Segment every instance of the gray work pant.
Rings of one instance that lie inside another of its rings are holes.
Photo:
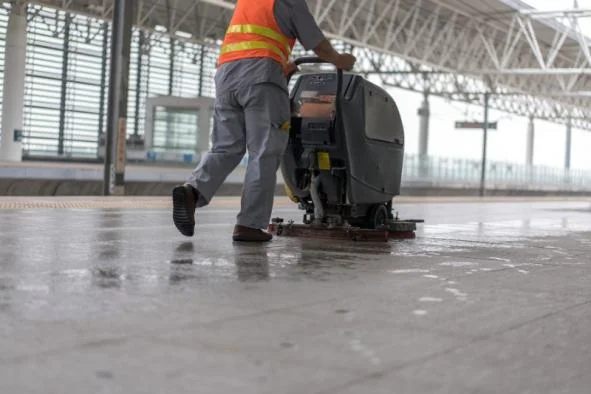
[[[239,90],[222,92],[216,95],[213,121],[212,148],[202,159],[189,178],[187,182],[198,190],[201,196],[196,205],[198,208],[209,204],[219,187],[242,160],[247,148],[249,156],[242,194],[240,211],[237,217],[237,224],[253,228],[266,229],[271,218],[276,181],[276,174],[288,140],[288,130],[281,130],[281,126],[290,119],[289,97],[287,92],[274,84],[264,83],[249,86]]]

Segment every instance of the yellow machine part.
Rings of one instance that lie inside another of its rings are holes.
[[[330,158],[329,153],[327,152],[317,152],[317,158],[318,166],[319,170],[329,170],[331,169]]]
[[[284,184],[284,188],[287,195],[290,200],[295,203],[299,203],[299,199],[297,198],[289,187],[285,182]]]
[[[317,161],[319,170],[330,170],[331,168],[330,160],[330,156],[328,152],[317,152]],[[291,201],[295,203],[300,203],[299,199],[293,192],[285,182],[284,185],[284,189],[288,197]]]

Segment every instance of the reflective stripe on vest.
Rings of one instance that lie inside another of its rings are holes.
[[[256,35],[273,40],[284,45],[283,51],[280,46],[264,41],[259,41],[253,40],[223,44],[220,50],[220,55],[235,52],[262,49],[270,50],[276,54],[282,59],[284,63],[288,63],[288,58],[291,54],[291,47],[287,38],[281,34],[269,28],[261,26],[249,24],[233,25],[228,28],[226,34],[228,35],[251,34]]]
[[[242,42],[227,44],[222,46],[220,52],[222,55],[228,53],[241,51],[261,49],[267,49],[272,51],[278,55],[282,58],[284,62],[287,62],[287,57],[277,46],[270,44],[266,42],[258,41],[246,41]]]
[[[254,34],[258,35],[272,39],[281,43],[285,46],[287,53],[291,53],[291,48],[288,39],[282,35],[269,28],[250,24],[246,24],[244,25],[236,25],[230,26],[227,30],[227,34],[237,33],[250,34]]]

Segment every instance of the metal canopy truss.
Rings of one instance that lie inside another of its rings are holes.
[[[234,6],[233,2],[209,0],[137,0],[136,8],[137,12],[133,25],[147,31],[152,31],[163,35],[172,36],[181,41],[194,41],[216,45],[218,40],[224,36]],[[58,8],[62,10],[84,15],[102,20],[112,20],[114,0],[36,0],[30,1],[18,0],[16,1]]]
[[[371,0],[353,1],[317,0],[317,17],[324,28],[362,48],[358,52],[366,62],[358,71],[380,73],[385,84],[421,92],[426,91],[456,100],[483,104],[483,92],[493,91],[491,105],[497,109],[525,116],[532,115],[539,118],[566,123],[568,117],[572,115],[575,127],[591,130],[591,80],[591,56],[588,39],[582,34],[579,19],[591,16],[591,12],[584,10],[569,10],[553,12],[518,10],[508,5],[522,9],[527,6],[519,2],[497,1],[466,1],[463,6],[459,1],[419,0],[395,0],[391,1]]]
[[[362,53],[362,57],[371,59],[370,68],[358,70],[362,72],[385,72],[383,82],[419,91],[428,88],[433,93],[464,101],[479,102],[484,90],[504,94],[492,95],[495,108],[522,115],[532,115],[545,119],[563,121],[572,115],[576,127],[591,130],[591,105],[591,52],[588,41],[581,31],[580,19],[591,16],[591,11],[573,9],[553,12],[538,11],[518,0],[307,0],[310,8],[328,37],[354,45]],[[224,0],[137,0],[136,26],[185,40],[218,45],[225,31],[235,2]],[[57,7],[103,19],[111,19],[113,0],[38,0],[33,3]],[[409,71],[408,67],[419,74],[387,74],[397,71]],[[423,77],[425,72],[442,71],[448,73]],[[399,67],[399,60],[405,60],[405,65]],[[523,94],[509,97],[507,93]]]
[[[588,109],[591,99],[579,93],[567,93],[552,91],[545,85],[541,78],[535,86],[528,85],[519,75],[511,75],[508,79],[514,80],[516,84],[525,83],[520,94],[516,89],[512,90],[502,87],[499,80],[500,76],[489,76],[487,82],[475,77],[455,73],[426,70],[421,71],[404,60],[393,56],[380,54],[370,50],[356,48],[355,53],[361,65],[359,71],[368,75],[375,74],[379,76],[383,85],[423,93],[427,92],[432,95],[439,96],[455,101],[479,105],[484,105],[484,92],[488,91],[492,92],[490,102],[492,108],[520,116],[529,116],[562,124],[567,124],[570,118],[573,126],[580,129],[591,130],[591,120]]]

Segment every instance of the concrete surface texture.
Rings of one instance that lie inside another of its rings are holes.
[[[112,199],[108,201],[99,198],[71,200],[0,200],[0,393],[505,393],[590,393],[591,381],[591,211],[589,201],[499,200],[445,202],[406,199],[398,208],[402,218],[425,218],[414,240],[393,241],[387,244],[362,244],[278,238],[268,245],[232,244],[231,235],[238,199],[219,199],[198,214],[196,236],[190,240],[179,235],[173,227],[168,199]],[[280,198],[275,215],[299,220],[300,212],[291,204]]]

